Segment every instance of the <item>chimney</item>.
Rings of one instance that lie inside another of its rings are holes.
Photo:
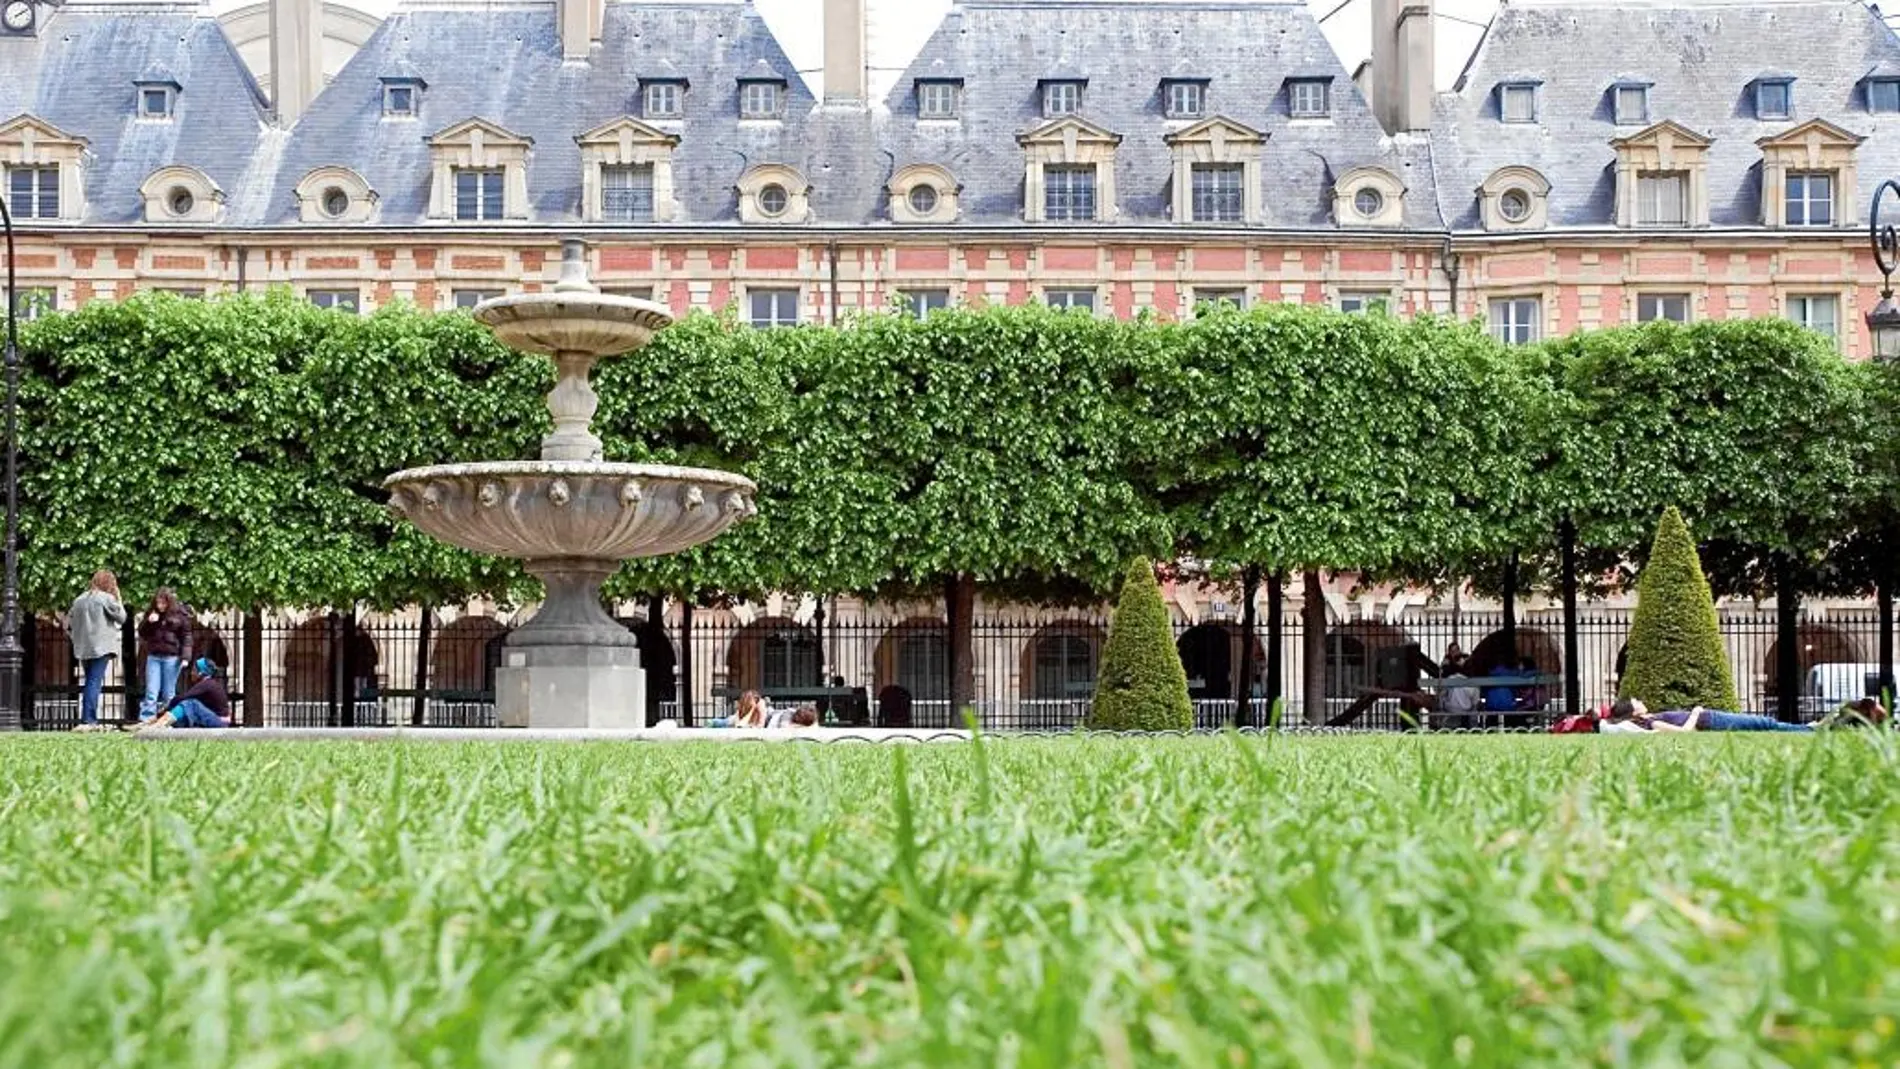
[[[868,100],[866,30],[866,0],[824,0],[823,13],[824,61],[823,94],[826,103],[864,103]]]
[[[556,0],[558,24],[564,61],[583,61],[589,58],[592,44],[601,39],[605,0]]]
[[[323,87],[322,0],[269,0],[269,33],[272,106],[278,121],[287,126],[296,122]]]
[[[1375,115],[1390,135],[1429,129],[1434,92],[1435,54],[1432,0],[1373,0],[1373,45],[1370,75]]]

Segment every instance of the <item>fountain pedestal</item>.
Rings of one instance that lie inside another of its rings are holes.
[[[651,302],[599,294],[586,280],[583,247],[570,241],[563,250],[563,278],[550,292],[505,297],[479,304],[473,314],[513,348],[550,355],[557,367],[557,385],[547,401],[554,425],[537,461],[498,461],[411,469],[388,477],[391,510],[435,537],[473,551],[521,559],[529,572],[543,581],[548,595],[532,620],[508,636],[496,679],[496,714],[502,727],[549,729],[640,729],[646,725],[646,687],[635,637],[601,606],[601,585],[628,559],[673,553],[701,544],[754,512],[754,484],[742,477],[717,470],[602,462],[600,441],[590,430],[598,401],[587,379],[596,359],[636,350],[671,321],[664,308]]]

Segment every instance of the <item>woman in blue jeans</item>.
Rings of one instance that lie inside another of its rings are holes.
[[[175,697],[167,708],[137,730],[143,731],[164,730],[175,728],[229,728],[229,697],[217,666],[208,658],[200,657],[189,669],[187,690]]]
[[[88,590],[75,600],[67,614],[73,654],[84,674],[79,722],[73,730],[83,733],[112,730],[98,721],[103,686],[111,661],[117,656],[126,615],[115,577],[110,571],[101,570],[95,573]]]
[[[144,695],[139,714],[141,722],[148,722],[161,710],[170,706],[174,697],[181,664],[190,660],[192,640],[192,616],[170,588],[160,588],[140,622],[139,635],[145,647],[144,672]]]
[[[1650,714],[1645,704],[1638,699],[1622,698],[1611,708],[1612,721],[1629,721],[1648,730],[1660,732],[1728,731],[1749,732],[1789,732],[1812,733],[1812,725],[1784,723],[1768,716],[1696,708]]]

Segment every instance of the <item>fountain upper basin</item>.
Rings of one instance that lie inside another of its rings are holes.
[[[654,333],[674,322],[668,309],[658,303],[634,298],[602,294],[589,290],[564,290],[557,286],[553,291],[507,296],[484,301],[473,310],[474,319],[489,327],[502,342],[516,350],[551,355],[579,354],[601,357],[626,353],[646,345]]]
[[[389,508],[436,538],[475,552],[526,560],[575,559],[623,560],[674,553],[702,543],[756,512],[754,483],[741,476],[716,470],[649,464],[536,460],[441,465],[405,470],[385,479],[391,493]]]

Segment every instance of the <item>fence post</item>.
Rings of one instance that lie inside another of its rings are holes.
[[[1258,593],[1260,570],[1257,565],[1249,565],[1243,570],[1242,583],[1241,647],[1240,668],[1236,689],[1235,722],[1236,726],[1253,726],[1252,701],[1253,681],[1256,669],[1254,654],[1256,627],[1256,597]]]
[[[430,662],[430,650],[434,621],[433,609],[424,605],[421,613],[414,685],[415,694],[411,720],[413,726],[422,727],[426,721]]]
[[[138,712],[137,704],[142,694],[143,674],[144,667],[138,656],[138,636],[135,621],[143,619],[143,613],[128,613],[126,621],[122,627],[121,686],[121,720],[128,721],[136,719]]]
[[[692,638],[693,604],[689,596],[681,599],[681,639],[679,655],[679,692],[678,705],[681,727],[692,727],[694,722],[694,660]]]
[[[38,663],[39,651],[37,614],[29,612],[22,619],[20,637],[23,651],[21,675],[22,683],[20,694],[20,723],[14,726],[21,730],[31,730],[37,727],[34,708],[34,698],[38,676]]]
[[[1276,571],[1267,578],[1267,632],[1265,697],[1267,705],[1266,716],[1269,724],[1273,717],[1274,706],[1282,701],[1284,688],[1283,671],[1284,607],[1284,572]]]
[[[1581,712],[1580,646],[1578,612],[1577,551],[1577,532],[1572,519],[1567,515],[1561,523],[1560,532],[1562,567],[1562,593],[1564,620],[1564,691],[1565,715],[1574,716]]]
[[[342,676],[346,670],[343,664],[340,615],[332,609],[325,617],[326,677],[326,726],[334,727],[344,725],[340,701]]]
[[[1508,665],[1515,668],[1519,662],[1520,653],[1517,647],[1517,602],[1519,571],[1518,553],[1514,549],[1507,558],[1503,579],[1502,620],[1503,644]]]
[[[266,702],[263,645],[263,619],[260,611],[254,609],[244,615],[241,642],[242,672],[241,683],[244,693],[242,724],[247,727],[263,727],[265,720],[265,708]]]
[[[1877,642],[1880,667],[1882,699],[1883,703],[1891,703],[1896,688],[1894,656],[1894,605],[1893,580],[1894,566],[1890,563],[1887,567],[1888,575],[1879,583],[1876,593],[1879,633]]]

